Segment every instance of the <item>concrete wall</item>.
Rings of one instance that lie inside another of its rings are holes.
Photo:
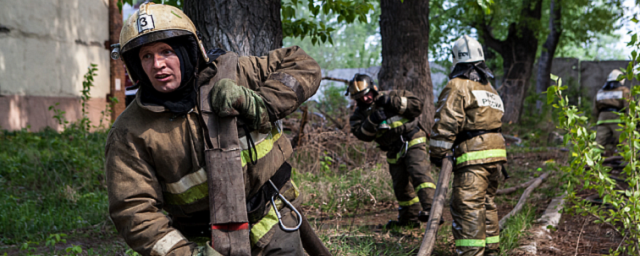
[[[587,93],[591,100],[596,95],[598,90],[602,88],[610,72],[615,69],[619,69],[625,71],[629,61],[582,61],[580,65],[581,75],[580,79],[581,83],[581,86],[587,90]],[[626,81],[624,85],[630,88],[630,86],[639,84],[636,80],[630,82]]]
[[[90,116],[94,122],[98,121],[106,103],[106,96],[109,92],[109,51],[105,47],[105,43],[108,39],[108,0],[0,0],[0,129],[17,129],[24,128],[29,124],[34,132],[52,124],[50,118],[53,114],[47,109],[49,104],[60,103],[59,107],[67,112],[67,119],[73,121],[81,116],[79,99],[83,78],[90,63],[97,64],[99,69],[91,93],[93,99],[90,103]]]
[[[584,95],[588,100],[592,100],[605,83],[610,72],[615,69],[620,69],[624,71],[629,62],[624,60],[604,61],[580,61],[574,58],[554,58],[552,66],[552,74],[554,74],[561,77],[564,85],[574,86],[578,86],[584,91]],[[638,81],[634,80],[625,82],[625,86],[630,88],[633,85],[638,85]]]

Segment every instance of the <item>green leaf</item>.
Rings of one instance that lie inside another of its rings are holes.
[[[627,46],[634,46],[638,38],[637,39],[637,34],[633,34],[631,37],[631,39],[629,43],[628,42]]]

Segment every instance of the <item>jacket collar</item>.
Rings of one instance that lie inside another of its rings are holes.
[[[143,109],[153,112],[157,113],[168,112],[168,109],[163,106],[152,104],[146,103],[145,105],[141,100],[141,94],[143,89],[142,86],[141,86],[136,94],[136,99],[135,101],[137,105]]]

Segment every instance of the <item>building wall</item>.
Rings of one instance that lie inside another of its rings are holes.
[[[106,96],[109,92],[109,50],[105,48],[105,43],[108,39],[108,2],[104,0],[30,0],[26,1],[0,0],[0,66],[0,129],[20,129],[30,125],[32,130],[40,130],[48,125],[59,129],[51,119],[53,113],[48,110],[49,105],[60,103],[58,107],[65,111],[68,120],[73,121],[81,117],[81,109],[79,99],[82,88],[83,77],[90,63],[98,64],[98,70],[91,93],[92,99],[89,104],[90,118],[97,123],[106,104]]]

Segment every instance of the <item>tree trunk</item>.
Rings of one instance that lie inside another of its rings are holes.
[[[246,0],[232,0],[228,1],[218,0],[192,0],[184,2],[184,12],[192,19],[201,35],[204,44],[207,49],[219,48],[237,53],[241,56],[261,56],[266,55],[268,51],[282,47],[282,40],[283,36],[280,12],[281,7],[280,0],[264,0],[260,1]]]
[[[550,0],[550,9],[549,26],[550,32],[543,46],[542,52],[538,60],[538,67],[536,83],[536,93],[540,96],[542,92],[546,91],[550,84],[550,77],[553,59],[562,32],[561,13],[561,0]],[[537,111],[541,111],[542,107],[542,101],[538,101],[536,104]]]
[[[514,23],[510,24],[507,38],[503,41],[499,41],[493,37],[490,27],[485,24],[481,24],[478,30],[482,30],[482,37],[487,46],[498,52],[503,57],[503,64],[504,76],[499,91],[505,106],[505,112],[502,121],[506,123],[517,123],[521,114],[526,91],[530,85],[529,80],[531,76],[536,54],[538,43],[536,36],[536,32],[530,28],[531,24],[521,21],[518,26]],[[540,20],[542,0],[531,0],[524,2],[520,17],[532,20]],[[532,1],[535,2],[532,7]]]
[[[434,101],[428,56],[429,22],[428,18],[429,8],[429,0],[419,0],[403,1],[397,0],[381,0],[380,28],[382,40],[382,64],[378,77],[381,90],[394,89],[409,90],[424,102],[423,112],[420,118],[420,124],[430,133],[435,110]]]

